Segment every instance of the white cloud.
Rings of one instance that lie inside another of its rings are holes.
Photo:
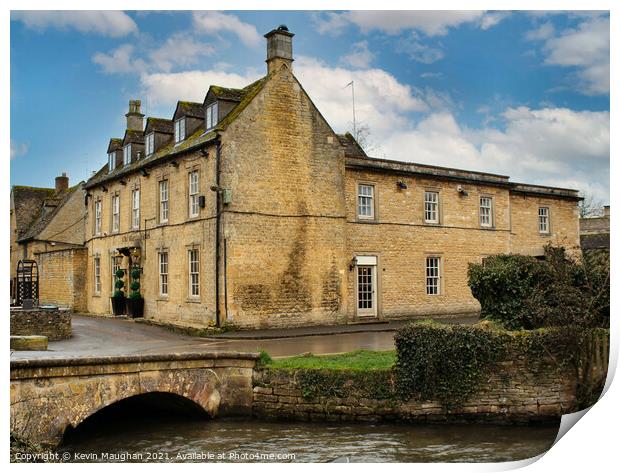
[[[502,115],[503,128],[490,128],[468,129],[459,125],[453,114],[446,112],[433,112],[415,126],[397,130],[382,142],[389,158],[458,168],[491,172],[508,175],[515,181],[576,188],[594,195],[607,202],[609,196],[609,112],[575,111],[563,108],[535,109],[520,107],[507,109]]]
[[[451,27],[456,27],[465,23],[475,23],[484,30],[493,26],[503,19],[508,14],[502,12],[464,11],[396,11],[392,10],[374,11],[355,10],[336,14],[332,12],[314,17],[318,32],[322,34],[339,34],[350,24],[357,25],[364,33],[373,30],[378,30],[388,34],[397,34],[406,30],[413,30],[422,32],[429,36],[445,35]]]
[[[215,52],[215,48],[211,45],[195,41],[190,35],[183,33],[177,33],[168,38],[162,46],[150,52],[149,57],[151,61],[151,65],[153,69],[169,72],[174,66],[186,67],[196,64],[200,58],[211,55]]]
[[[554,36],[555,30],[554,26],[550,21],[541,25],[537,28],[533,30],[527,31],[525,34],[525,38],[530,41],[535,41],[546,40]]]
[[[13,11],[11,15],[11,20],[20,21],[27,27],[36,30],[44,30],[50,28],[65,30],[73,29],[83,33],[94,33],[106,36],[117,37],[125,36],[130,34],[137,33],[138,27],[132,18],[122,11],[100,11],[91,10],[87,11]]]
[[[138,73],[146,69],[146,64],[140,60],[136,60],[133,58],[134,46],[130,44],[124,44],[108,53],[99,52],[93,55],[92,60],[93,62],[101,67],[102,72],[109,74],[117,74]]]
[[[25,155],[28,152],[29,146],[27,143],[20,143],[15,141],[11,139],[10,142],[10,158],[11,160],[19,156]]]
[[[413,33],[407,38],[402,38],[397,41],[396,46],[396,51],[407,55],[414,60],[426,64],[430,64],[440,60],[444,57],[443,49],[425,44],[419,41],[417,34]]]
[[[141,54],[138,54],[134,45],[126,43],[107,53],[99,52],[93,55],[92,61],[101,67],[102,72],[109,74],[126,74],[130,73],[137,74],[148,72],[169,72],[176,67],[186,67],[196,65],[201,58],[212,55],[215,51],[214,47],[208,44],[195,41],[191,36],[185,33],[177,33],[169,37],[161,46],[151,49],[141,48]],[[142,45],[146,42],[143,37]]]
[[[577,68],[577,86],[581,92],[591,95],[608,94],[610,86],[610,18],[596,16],[588,17],[575,28],[571,28],[554,35],[550,27],[543,31],[544,26],[527,34],[525,39],[544,40],[543,51],[546,55],[545,64]]]
[[[480,27],[483,31],[491,28],[496,25],[504,19],[510,15],[510,12],[504,11],[498,11],[496,12],[489,12],[482,16],[480,20]]]
[[[240,88],[250,84],[259,78],[261,74],[250,72],[244,75],[211,70],[205,71],[190,71],[174,73],[158,73],[142,75],[140,80],[143,92],[150,104],[155,107],[174,106],[178,100],[185,100],[202,102],[210,85],[219,85]]]
[[[223,32],[233,33],[247,46],[255,47],[263,44],[263,38],[257,31],[255,26],[241,21],[237,16],[215,11],[202,11],[193,13],[193,22],[195,30],[200,33],[217,36]]]
[[[353,51],[349,54],[340,58],[342,62],[351,66],[355,68],[368,68],[375,56],[368,48],[368,41],[359,41],[361,42],[354,43],[352,47]]]
[[[352,129],[352,105],[350,88],[344,88],[352,79],[355,84],[356,115],[358,120],[367,124],[379,138],[396,126],[404,126],[407,121],[405,114],[429,110],[428,106],[421,97],[416,95],[416,91],[409,86],[401,83],[392,75],[381,69],[352,70],[342,67],[331,67],[313,58],[300,56],[295,62],[294,72],[327,120],[337,130],[344,131]]]

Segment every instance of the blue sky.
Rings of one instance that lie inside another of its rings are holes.
[[[141,98],[147,115],[171,117],[177,100],[202,100],[210,84],[242,87],[266,73],[264,33],[284,22],[294,34],[294,72],[337,133],[351,130],[351,91],[343,86],[355,80],[357,119],[365,131],[368,153],[379,157],[508,174],[513,180],[577,188],[607,204],[609,199],[609,16],[605,13],[548,13],[464,11],[384,12],[343,11],[333,12],[116,12],[112,11],[11,13],[11,184],[51,186],[53,177],[66,170],[74,183],[104,165],[109,137],[122,137],[128,99]]]

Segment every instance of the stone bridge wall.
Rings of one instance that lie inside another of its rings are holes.
[[[201,354],[144,355],[35,360],[17,360],[11,362],[11,432],[18,437],[36,443],[52,445],[59,443],[67,427],[75,427],[88,417],[101,409],[118,401],[137,395],[155,392],[172,393],[193,401],[213,417],[220,415],[250,415],[252,407],[252,372],[258,355],[245,353]]]

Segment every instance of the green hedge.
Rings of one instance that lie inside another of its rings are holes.
[[[578,402],[588,405],[579,398],[581,394],[598,388],[598,381],[584,376],[584,370],[596,357],[592,344],[594,340],[608,338],[610,332],[605,329],[587,329],[571,326],[544,328],[533,330],[508,331],[487,321],[472,326],[456,325],[444,325],[433,323],[412,323],[397,331],[395,337],[397,361],[394,368],[396,392],[401,400],[413,398],[424,400],[436,400],[448,406],[462,404],[480,389],[481,385],[498,366],[499,362],[520,358],[525,360],[529,370],[534,373],[541,368],[562,370],[567,376],[573,376],[578,385]]]
[[[470,264],[468,272],[469,283],[473,296],[481,303],[481,316],[499,323],[509,330],[558,326],[609,327],[609,261],[605,264],[605,258],[586,256],[582,262],[573,260],[567,256],[563,248],[546,246],[544,260],[522,255],[497,255],[486,258],[482,264]]]

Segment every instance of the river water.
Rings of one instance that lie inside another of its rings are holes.
[[[99,423],[77,431],[58,449],[73,461],[163,461],[174,462],[215,461],[238,462],[244,461],[325,462],[495,462],[526,459],[540,454],[551,448],[560,424],[537,426],[439,425],[371,424],[322,424],[318,423],[266,421],[250,419],[222,419],[214,420],[179,418],[151,418],[116,420],[109,423]]]

